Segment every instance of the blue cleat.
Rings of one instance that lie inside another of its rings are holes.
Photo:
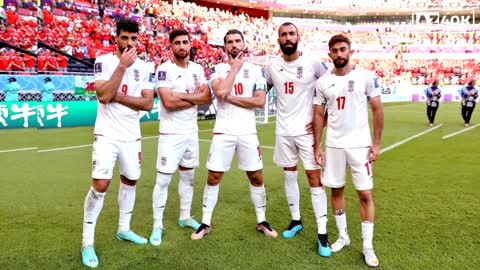
[[[150,244],[154,246],[160,246],[162,242],[162,239],[163,229],[159,227],[154,227],[152,231],[151,235],[149,239]]]
[[[129,241],[139,245],[143,245],[147,243],[148,242],[147,239],[136,234],[131,230],[124,232],[117,232],[116,235],[117,239],[124,241]]]
[[[195,220],[191,217],[187,218],[189,219],[183,220],[179,219],[178,222],[179,226],[183,228],[188,227],[189,227],[195,230],[196,231],[200,226],[200,224]]]
[[[96,255],[93,245],[90,245],[82,247],[81,251],[82,259],[82,263],[86,266],[92,268],[96,268],[99,264],[98,258]]]
[[[318,240],[318,254],[323,257],[330,257],[332,253],[332,251],[329,243],[327,242],[326,241],[325,245],[322,245],[320,240]]]
[[[292,220],[287,230],[283,231],[282,233],[282,237],[287,239],[292,238],[299,232],[303,230],[303,226],[301,220]]]

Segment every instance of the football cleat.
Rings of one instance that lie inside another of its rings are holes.
[[[350,244],[350,239],[348,238],[339,237],[336,242],[331,245],[331,248],[332,252],[338,252],[344,248],[345,246],[349,246]]]
[[[372,247],[368,249],[364,248],[362,251],[363,257],[364,255],[365,263],[369,266],[374,267],[378,267],[379,265],[379,261]]]
[[[202,223],[196,231],[191,234],[191,240],[199,240],[209,233],[211,231],[211,227],[203,223]]]
[[[264,221],[262,222],[257,224],[255,229],[262,232],[268,237],[274,238],[278,236],[278,233],[274,230],[273,230],[268,222]]]
[[[143,245],[147,243],[148,242],[147,239],[136,234],[131,230],[124,232],[117,232],[116,235],[117,239],[119,240],[132,242],[139,245]]]
[[[191,229],[197,230],[200,226],[200,224],[195,220],[191,217],[187,218],[189,219],[183,220],[179,219],[178,222],[179,226],[183,228],[188,227],[193,228]]]
[[[286,230],[282,232],[282,237],[285,238],[292,238],[299,232],[303,230],[303,226],[301,220],[292,220],[287,230]]]
[[[152,231],[151,235],[149,239],[150,244],[154,246],[160,246],[162,242],[162,240],[163,228],[158,227],[154,227]]]
[[[89,245],[82,247],[81,251],[82,259],[82,263],[86,266],[92,268],[96,268],[99,264],[98,258],[96,255],[93,245]]]

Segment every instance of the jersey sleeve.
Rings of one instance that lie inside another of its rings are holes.
[[[207,84],[208,82],[206,78],[205,71],[203,67],[204,66],[202,66],[198,64],[197,66],[199,71],[198,70],[199,78],[199,83],[202,84]]]
[[[108,64],[105,58],[106,57],[98,57],[95,62],[94,67],[94,71],[95,81],[104,80],[110,80],[111,75],[108,69]]]
[[[151,90],[154,89],[155,83],[155,72],[152,65],[146,72],[142,87],[142,90],[147,89]]]
[[[167,71],[168,67],[166,63],[169,63],[167,62],[159,66],[158,66],[155,77],[156,77],[156,88],[164,87],[165,88],[172,88],[172,76],[171,72]]]
[[[320,79],[318,79],[316,83],[315,90],[315,95],[313,103],[316,105],[326,106],[327,100],[326,102],[326,98],[324,94],[324,90],[325,90]]]
[[[263,68],[264,76],[266,80],[266,83],[269,85],[273,85],[273,81],[270,73],[270,67],[272,66],[268,65]]]
[[[314,65],[315,75],[317,79],[324,75],[327,72],[328,68],[328,67],[324,61],[318,60],[319,61],[315,61],[313,67]]]
[[[219,78],[222,78],[223,73],[222,70],[222,66],[220,64],[212,66],[209,70],[210,78],[211,82],[212,81]]]
[[[266,91],[266,83],[267,85],[266,79],[261,67],[259,66],[255,66],[255,86],[254,91],[260,90],[262,91]]]
[[[367,80],[366,84],[365,93],[369,100],[370,99],[374,97],[382,95],[381,94],[381,89],[377,79],[373,73],[374,72],[368,72],[366,81]]]

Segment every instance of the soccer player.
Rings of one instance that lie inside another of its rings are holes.
[[[211,102],[211,93],[206,80],[203,67],[189,60],[191,44],[191,39],[187,31],[183,29],[176,29],[169,34],[170,47],[173,53],[173,59],[166,62],[159,66],[156,71],[157,83],[156,87],[161,100],[160,120],[157,165],[157,173],[156,182],[153,192],[153,229],[149,240],[152,245],[157,246],[162,244],[163,224],[163,216],[168,193],[168,188],[173,174],[178,168],[180,177],[178,187],[180,202],[180,216],[178,221],[179,227],[189,227],[197,230],[200,224],[192,218],[190,213],[193,195],[194,175],[194,170],[199,164],[198,126],[197,121],[197,105],[207,104]]]
[[[117,48],[115,52],[103,55],[97,58],[94,67],[96,92],[99,102],[94,132],[95,136],[93,145],[92,162],[92,182],[91,187],[86,196],[84,206],[83,238],[81,250],[83,265],[93,268],[98,266],[99,262],[94,249],[94,233],[96,222],[102,208],[107,189],[111,181],[114,167],[117,160],[119,161],[120,179],[121,181],[118,194],[118,203],[120,212],[118,230],[115,236],[120,240],[128,241],[141,245],[146,244],[147,240],[130,230],[130,222],[134,206],[136,185],[141,173],[141,136],[139,120],[139,110],[150,110],[153,106],[154,91],[152,86],[153,72],[145,69],[146,63],[137,58],[136,50],[139,27],[137,22],[129,19],[117,21],[116,28],[116,36]]]
[[[441,90],[438,86],[438,80],[434,79],[431,86],[427,88],[426,92],[427,102],[427,115],[429,122],[429,127],[433,126],[435,118],[436,113],[439,106],[439,101],[441,97]]]
[[[376,81],[373,73],[351,64],[349,60],[354,51],[350,49],[350,40],[345,36],[340,34],[332,37],[329,42],[329,56],[333,61],[335,68],[317,81],[316,87],[317,95],[315,99],[314,131],[315,141],[315,158],[324,168],[322,180],[323,185],[332,188],[332,196],[331,200],[337,227],[339,232],[339,239],[331,246],[332,252],[337,252],[351,243],[348,235],[345,208],[344,193],[346,166],[350,167],[354,184],[360,201],[360,211],[363,245],[363,254],[367,265],[375,267],[379,265],[379,261],[375,255],[372,243],[374,224],[374,206],[372,196],[373,180],[372,175],[372,161],[376,160],[380,152],[380,147],[383,124],[383,110],[380,97],[381,91]],[[325,109],[329,110],[328,115],[325,154],[321,148],[321,139],[324,126]],[[373,115],[373,145],[371,139],[368,116],[368,105],[370,105]]]
[[[320,256],[328,257],[332,254],[328,241],[326,225],[327,221],[327,196],[320,180],[320,167],[314,159],[312,125],[314,106],[313,101],[316,81],[327,71],[327,66],[319,60],[303,56],[297,49],[300,38],[296,26],[289,21],[280,26],[278,32],[279,36],[278,42],[283,53],[281,58],[274,59],[266,68],[267,84],[273,84],[277,93],[276,140],[274,154],[274,160],[277,165],[284,168],[285,186],[286,195],[292,219],[287,229],[281,234],[285,238],[293,238],[295,234],[303,229],[300,212],[299,201],[300,194],[297,179],[297,164],[299,156],[303,163],[310,187],[312,204],[318,227],[318,252]]]
[[[277,232],[271,228],[265,217],[266,203],[266,195],[262,173],[263,163],[256,128],[256,122],[254,108],[264,106],[266,97],[266,80],[260,67],[244,61],[243,54],[245,44],[243,34],[235,28],[227,32],[224,38],[225,50],[228,57],[228,62],[219,64],[210,69],[212,87],[217,99],[217,113],[212,142],[207,162],[208,178],[204,191],[202,224],[191,236],[191,240],[198,240],[210,232],[212,214],[218,198],[219,186],[225,172],[230,169],[233,156],[236,151],[238,158],[238,165],[240,169],[245,171],[250,182],[250,196],[255,208],[257,222],[256,229],[263,232],[267,237],[277,237]]]
[[[462,117],[464,121],[464,126],[467,127],[469,126],[470,120],[476,104],[476,100],[478,97],[478,91],[475,87],[475,80],[471,79],[466,86],[462,89],[461,93],[462,101],[462,107],[461,111]]]

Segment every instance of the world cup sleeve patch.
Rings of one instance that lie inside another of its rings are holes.
[[[101,62],[97,62],[96,64],[95,62],[94,69],[94,73],[101,73],[102,71],[102,64]]]
[[[165,81],[166,79],[166,75],[167,75],[166,71],[159,71],[157,79],[160,81]]]

